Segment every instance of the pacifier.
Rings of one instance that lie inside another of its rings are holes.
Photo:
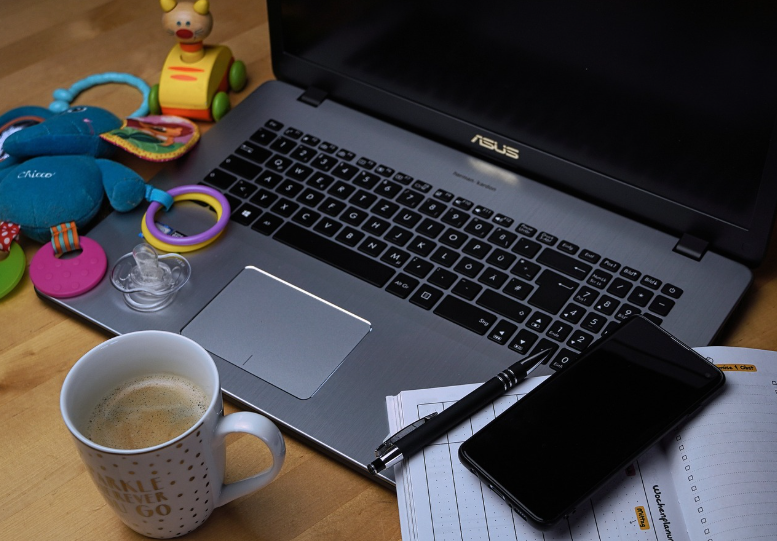
[[[137,311],[148,312],[160,310],[172,302],[176,294],[188,281],[191,275],[191,268],[189,263],[183,256],[173,253],[161,256],[148,244],[142,243],[134,248],[132,252],[121,257],[113,268],[111,275],[111,282],[120,291],[124,293],[124,298],[127,305]]]

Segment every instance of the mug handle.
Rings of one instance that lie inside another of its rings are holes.
[[[273,457],[273,463],[271,467],[251,477],[228,484],[222,485],[222,490],[215,506],[218,507],[230,502],[235,499],[253,492],[267,485],[277,477],[281,470],[285,457],[286,452],[285,443],[280,431],[273,423],[266,418],[258,414],[247,412],[236,412],[223,417],[219,421],[215,431],[216,440],[222,444],[227,434],[236,432],[250,434],[262,440],[268,447]]]

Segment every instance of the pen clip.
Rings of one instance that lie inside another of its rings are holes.
[[[385,452],[393,446],[395,442],[422,425],[430,419],[438,414],[438,412],[433,412],[406,426],[385,440],[375,451],[375,456],[378,457],[382,456]]]

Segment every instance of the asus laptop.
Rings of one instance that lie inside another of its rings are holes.
[[[388,432],[384,397],[409,389],[483,381],[538,348],[552,347],[555,353],[542,372],[561,370],[595,340],[635,313],[645,314],[691,346],[709,345],[749,286],[753,268],[764,256],[777,202],[777,31],[777,4],[721,2],[698,9],[680,2],[610,3],[495,1],[268,0],[273,66],[277,79],[259,87],[205,135],[192,154],[150,181],[163,190],[184,184],[206,184],[227,195],[233,216],[224,234],[209,246],[186,254],[193,276],[169,307],[148,314],[131,309],[106,277],[97,289],[75,298],[51,301],[115,334],[158,328],[189,336],[210,351],[218,364],[225,394],[244,406],[265,413],[293,434],[362,471]],[[113,213],[87,233],[106,249],[110,267],[137,244],[143,209],[125,214]],[[198,234],[214,224],[213,210],[184,201],[155,218],[182,236]],[[392,484],[390,470],[379,480]]]

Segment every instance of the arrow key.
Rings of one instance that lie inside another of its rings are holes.
[[[517,326],[506,320],[500,320],[488,336],[488,338],[498,344],[503,345],[507,343],[517,329]]]

